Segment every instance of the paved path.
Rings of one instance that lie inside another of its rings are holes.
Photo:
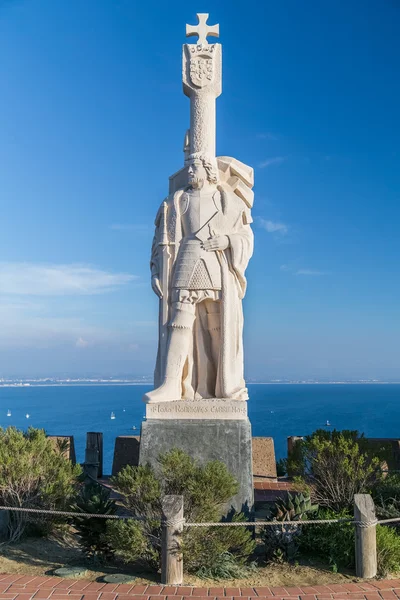
[[[40,577],[2,574],[0,578],[0,600],[80,600],[181,600],[197,597],[204,598],[242,600],[248,599],[275,600],[398,600],[400,596],[400,580],[382,580],[365,583],[356,583],[293,587],[272,587],[238,588],[211,587],[197,588],[185,586],[136,585],[126,584],[115,585],[79,580],[63,579],[56,577]]]

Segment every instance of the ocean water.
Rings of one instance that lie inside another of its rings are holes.
[[[249,396],[248,408],[254,436],[270,436],[274,438],[276,454],[278,458],[286,456],[286,437],[292,435],[304,435],[324,426],[328,419],[334,429],[356,429],[371,437],[400,437],[400,384],[249,384]],[[110,473],[115,440],[117,435],[138,435],[144,414],[144,406],[141,399],[144,392],[151,388],[147,385],[76,385],[72,386],[53,386],[14,388],[0,387],[0,427],[12,425],[25,430],[29,425],[45,429],[49,435],[74,435],[78,462],[83,462],[86,436],[86,431],[102,431],[104,438],[104,473]],[[115,421],[110,418],[112,410],[115,414]],[[7,410],[11,411],[11,416],[7,418]],[[31,416],[27,420],[26,412]]]

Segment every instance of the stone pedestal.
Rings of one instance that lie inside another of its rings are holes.
[[[239,413],[239,418],[232,418],[231,410],[232,400],[229,405],[223,400],[202,400],[190,419],[187,415],[191,413],[189,401],[184,401],[169,403],[164,403],[164,410],[168,416],[163,418],[149,418],[149,414],[162,415],[155,407],[162,409],[161,405],[147,405],[147,420],[142,423],[139,464],[149,463],[157,470],[159,455],[175,448],[181,449],[202,464],[212,460],[218,460],[224,463],[232,475],[238,480],[240,488],[238,493],[232,500],[231,504],[237,511],[253,509],[252,439],[250,422],[247,417],[247,404],[243,402],[233,402],[238,408],[242,408],[245,412]],[[211,407],[222,412],[223,418],[209,418],[208,413]],[[182,419],[174,415],[178,404],[187,406]],[[196,409],[196,402],[192,403],[192,409]],[[204,418],[200,408],[208,415]]]

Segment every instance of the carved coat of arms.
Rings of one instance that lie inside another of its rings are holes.
[[[207,56],[199,56],[195,57],[191,57],[190,64],[190,78],[193,84],[199,87],[203,87],[211,83],[213,78],[213,61],[211,57]]]

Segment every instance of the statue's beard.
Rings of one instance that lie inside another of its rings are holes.
[[[201,190],[204,186],[205,182],[205,180],[201,178],[192,177],[194,178],[190,178],[189,183],[193,189],[197,190]]]

